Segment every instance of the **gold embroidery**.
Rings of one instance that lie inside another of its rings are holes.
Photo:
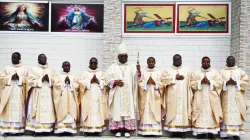
[[[219,126],[206,128],[197,127],[193,126],[193,128],[198,129],[216,129],[221,128]]]
[[[54,129],[56,130],[65,128],[69,128],[73,130],[76,130],[76,127],[70,126],[59,126],[56,128]]]
[[[165,125],[165,127],[172,128],[178,128],[182,129],[191,128],[191,126],[171,126]]]
[[[221,129],[221,132],[244,132],[244,129]]]
[[[5,129],[10,130],[20,130],[25,128],[23,127],[19,127],[5,126],[0,126],[0,129],[4,129],[7,130]]]
[[[122,101],[121,106],[121,116],[130,116],[130,115],[129,106],[130,108],[129,102],[130,104],[129,99],[129,93],[128,88],[129,90],[128,83],[124,82],[124,86],[122,87],[121,98],[121,103]]]
[[[213,113],[212,108],[210,102],[209,96],[210,92],[210,88],[209,85],[202,85],[203,87],[202,89],[203,99],[200,99],[204,101],[203,102],[201,106],[202,110],[201,108],[200,114],[197,120],[195,125],[197,129],[199,126],[202,129],[214,128],[216,126],[216,122],[213,116]]]
[[[51,90],[49,86],[49,83],[45,82],[43,82],[43,87],[41,89],[39,96],[40,107],[39,112],[40,110],[40,123],[45,123],[52,122],[52,120],[50,119],[54,118],[53,109],[52,101]]]
[[[144,132],[162,132],[162,130],[150,129],[139,129],[139,131]]]
[[[40,129],[50,129],[54,127],[52,126],[43,126],[45,125],[40,126],[36,126],[29,124],[27,124],[25,125],[31,128]]]
[[[101,117],[100,113],[101,113],[100,107],[101,103],[101,96],[100,98],[101,94],[102,94],[100,90],[97,91],[96,89],[95,92],[92,92],[92,105],[91,118],[91,122],[92,126],[100,126],[101,124]],[[95,88],[100,88],[98,87],[92,87]]]
[[[82,129],[102,129],[106,126],[93,127],[91,127],[81,126]]]

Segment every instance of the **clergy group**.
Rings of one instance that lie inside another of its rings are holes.
[[[225,66],[221,71],[216,71],[211,65],[210,58],[205,56],[201,60],[201,67],[195,71],[190,71],[187,67],[182,65],[182,59],[181,55],[177,54],[173,56],[173,62],[171,66],[162,70],[156,67],[156,61],[154,57],[149,57],[145,62],[148,66],[142,70],[139,64],[135,65],[128,62],[128,49],[126,43],[121,43],[117,48],[117,61],[114,63],[104,72],[98,68],[98,60],[94,57],[90,59],[88,68],[78,76],[74,75],[70,71],[71,66],[69,61],[62,62],[62,72],[56,72],[53,68],[48,65],[46,55],[41,53],[38,57],[38,64],[31,68],[27,69],[21,61],[21,54],[17,52],[13,53],[11,57],[12,63],[0,71],[0,132],[3,136],[14,135],[21,135],[26,131],[31,131],[33,136],[48,134],[53,133],[60,135],[72,135],[76,133],[79,125],[80,127],[80,132],[84,132],[84,135],[97,135],[106,129],[105,124],[105,120],[109,120],[108,129],[117,137],[125,136],[130,138],[130,132],[137,129],[139,135],[145,136],[150,135],[157,136],[161,136],[164,130],[170,132],[172,138],[186,138],[186,132],[191,131],[193,135],[199,139],[207,138],[211,139],[215,139],[217,134],[224,139],[228,138],[239,139],[241,135],[244,135],[244,122],[246,122],[247,105],[246,100],[246,93],[249,80],[247,74],[235,64],[235,59],[232,55],[227,57]]]

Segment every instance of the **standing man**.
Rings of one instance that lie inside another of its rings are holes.
[[[55,115],[54,105],[52,97],[52,87],[57,79],[58,79],[56,73],[52,68],[48,66],[47,62],[47,58],[45,54],[40,54],[38,57],[38,65],[35,67],[31,68],[31,69],[28,74],[27,86],[28,96],[28,111],[26,123],[26,130],[34,131],[33,135],[36,136],[36,133],[48,132],[52,132],[53,130],[53,126],[56,120]]]
[[[0,87],[4,87],[0,89],[2,93],[0,99],[1,97],[0,110],[0,131],[3,136],[7,136],[9,134],[20,134],[24,133],[25,119],[25,91],[26,79],[28,72],[21,62],[21,57],[20,53],[16,52],[12,54],[12,64],[8,66],[4,69],[0,75]]]
[[[55,133],[61,135],[72,135],[77,133],[76,127],[76,123],[78,118],[79,111],[78,108],[78,86],[77,82],[75,78],[70,71],[71,66],[69,62],[65,61],[62,65],[63,70],[59,75],[60,81],[55,84],[54,83],[53,91],[54,105],[55,103],[56,118],[57,122],[55,125]]]
[[[98,60],[94,57],[90,59],[89,64],[89,68],[81,74],[81,75],[78,81],[80,86],[80,93],[79,100],[81,108],[80,123],[80,127],[81,125],[80,131],[83,132],[88,135],[94,135],[101,132],[106,129],[105,126],[105,122],[103,122],[107,119],[108,115],[107,104],[107,99],[104,91],[104,73],[100,70],[98,68]]]
[[[193,105],[192,116],[192,125],[193,135],[197,136],[197,138],[205,138],[207,133],[209,139],[214,139],[216,133],[217,135],[220,130],[220,122],[221,124],[223,118],[220,98],[220,94],[222,89],[222,80],[220,74],[211,67],[210,62],[210,58],[208,57],[203,57],[202,60],[202,67],[197,71],[191,75],[191,87],[194,91]]]
[[[220,134],[222,138],[228,138],[232,136],[236,139],[240,139],[239,135],[244,135],[244,127],[243,123],[246,122],[246,115],[247,111],[246,96],[247,87],[249,83],[249,79],[246,73],[235,65],[235,59],[232,55],[227,58],[226,64],[227,64],[225,68],[221,71],[221,73],[223,80],[223,84],[224,84],[222,93],[221,95],[223,115],[223,121],[221,125],[221,130]]]
[[[165,97],[166,99],[163,106],[166,106],[167,110],[165,126],[164,125],[164,130],[166,130],[172,133],[171,137],[179,137],[186,138],[185,133],[185,132],[190,131],[191,131],[191,113],[192,91],[190,87],[190,78],[191,74],[189,69],[186,67],[182,65],[182,57],[178,54],[177,54],[173,56],[173,64],[171,67],[167,68],[163,75],[162,80],[163,83],[166,88],[166,93]]]
[[[161,98],[163,91],[163,87],[160,80],[161,80],[161,74],[160,70],[155,67],[155,58],[150,56],[147,60],[147,64],[148,64],[147,68],[142,72],[142,77],[139,83],[139,96],[138,100],[139,104],[140,122],[139,131],[137,132],[141,135],[153,135],[158,136],[162,135],[161,114]]]
[[[129,131],[137,129],[136,128],[136,121],[135,112],[137,100],[136,102],[136,96],[138,93],[138,89],[137,85],[138,83],[138,79],[141,75],[140,70],[140,65],[135,66],[127,62],[128,60],[128,50],[126,44],[122,43],[118,46],[117,50],[118,56],[118,61],[110,66],[107,71],[105,76],[105,80],[106,84],[110,87],[108,103],[110,111],[110,116],[109,127],[110,131],[114,132],[116,133],[116,137],[120,137],[121,135],[121,131],[125,129],[125,137],[130,137],[130,135]]]

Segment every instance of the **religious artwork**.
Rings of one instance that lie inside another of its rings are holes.
[[[209,4],[211,3],[177,3],[177,29],[177,33],[209,33],[207,34],[216,33],[214,34],[222,33],[227,34],[229,33],[230,23],[229,18],[230,20],[229,9],[229,3]]]
[[[175,18],[174,20],[175,12],[175,4],[125,4],[124,7],[124,33],[174,33],[175,25]]]
[[[48,28],[49,22],[49,3],[47,2],[38,2],[40,3],[32,2],[0,2],[0,31],[24,31],[29,32],[31,31],[48,32],[49,26]]]
[[[51,32],[90,32],[101,33],[103,32],[104,12],[104,5],[102,4],[68,4],[52,3],[51,8],[52,6],[51,19]]]

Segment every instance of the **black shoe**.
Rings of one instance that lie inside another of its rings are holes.
[[[171,133],[170,138],[176,138],[177,137],[177,133],[176,132],[172,132],[172,135]]]
[[[206,134],[198,134],[196,138],[197,139],[205,139],[206,138]]]
[[[238,136],[233,136],[233,139],[236,140],[240,140],[242,139]]]
[[[36,133],[35,132],[31,135],[34,137],[36,137]]]
[[[94,131],[93,136],[100,136],[100,133],[99,132],[95,132]]]
[[[3,137],[7,137],[8,135],[9,134],[5,133],[4,132]]]
[[[186,134],[187,133],[183,132],[182,131],[181,136],[182,139],[186,139]]]
[[[16,135],[21,136],[23,135],[23,133],[19,133]]]
[[[214,134],[208,133],[208,139],[215,140],[216,138]]]

